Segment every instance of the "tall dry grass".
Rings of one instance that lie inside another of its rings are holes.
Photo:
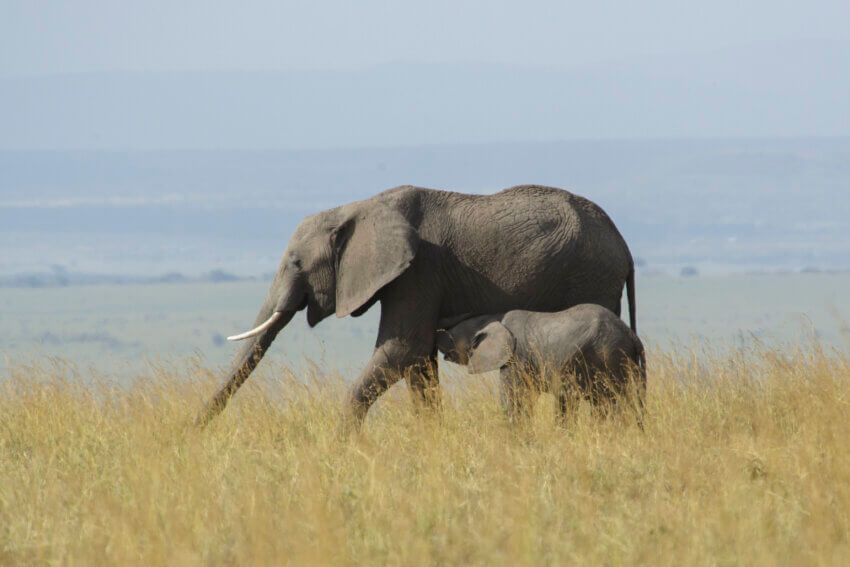
[[[540,398],[532,421],[510,427],[500,412],[493,382],[468,376],[448,391],[440,418],[415,416],[403,387],[395,388],[374,407],[361,434],[345,440],[336,434],[343,387],[339,378],[300,381],[272,376],[274,367],[253,377],[227,410],[204,431],[191,426],[192,420],[214,389],[217,377],[193,361],[155,365],[148,377],[123,387],[57,360],[17,366],[0,384],[0,564],[113,564],[128,565],[259,564],[332,565],[357,564],[654,564],[848,564],[850,543],[850,357],[813,347],[790,349],[757,347],[747,350],[682,349],[650,353],[646,427],[642,432],[625,413],[600,420],[584,405],[563,424],[555,418],[553,399]]]

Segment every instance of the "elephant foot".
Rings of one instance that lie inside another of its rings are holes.
[[[421,362],[405,370],[405,379],[408,385],[415,412],[419,414],[439,414],[442,407],[442,392],[439,380],[436,354],[436,350],[432,355]]]
[[[351,436],[360,432],[362,425],[362,419],[359,420],[348,412],[344,412],[341,417],[337,425],[335,433],[336,438],[341,441],[344,441],[350,438]]]
[[[362,377],[352,384],[346,397],[342,413],[339,429],[345,435],[359,431],[371,406],[395,381],[388,379],[389,373],[379,373],[381,374]]]
[[[437,414],[441,414],[442,404],[442,391],[439,382],[434,380],[429,381],[408,379],[408,383],[414,410],[418,415]]]

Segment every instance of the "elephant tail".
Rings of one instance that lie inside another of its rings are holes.
[[[629,309],[630,328],[637,335],[636,307],[635,290],[635,270],[633,265],[627,277],[626,285],[627,297]]]
[[[637,423],[640,429],[644,431],[644,425],[643,420],[645,412],[645,402],[647,383],[646,354],[642,344],[641,346],[638,359],[638,376],[639,380],[637,394]]]

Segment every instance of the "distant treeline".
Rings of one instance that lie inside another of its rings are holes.
[[[69,272],[60,266],[54,266],[51,272],[34,272],[0,276],[0,288],[46,288],[103,284],[112,285],[196,283],[217,283],[247,281],[272,281],[275,272],[268,272],[258,276],[241,276],[218,269],[195,276],[188,276],[178,272],[169,272],[154,276],[81,273]],[[679,270],[647,269],[646,264],[638,259],[637,264],[639,273],[646,277],[676,277],[696,277],[700,275],[699,268],[687,264]],[[846,274],[849,270],[831,269],[824,269],[814,266],[808,266],[798,269],[749,270],[742,272],[751,275],[825,274]]]

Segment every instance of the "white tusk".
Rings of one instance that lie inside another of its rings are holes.
[[[255,336],[263,332],[270,327],[282,316],[282,312],[275,312],[270,318],[260,325],[255,328],[244,333],[227,337],[227,341],[238,341]]]

